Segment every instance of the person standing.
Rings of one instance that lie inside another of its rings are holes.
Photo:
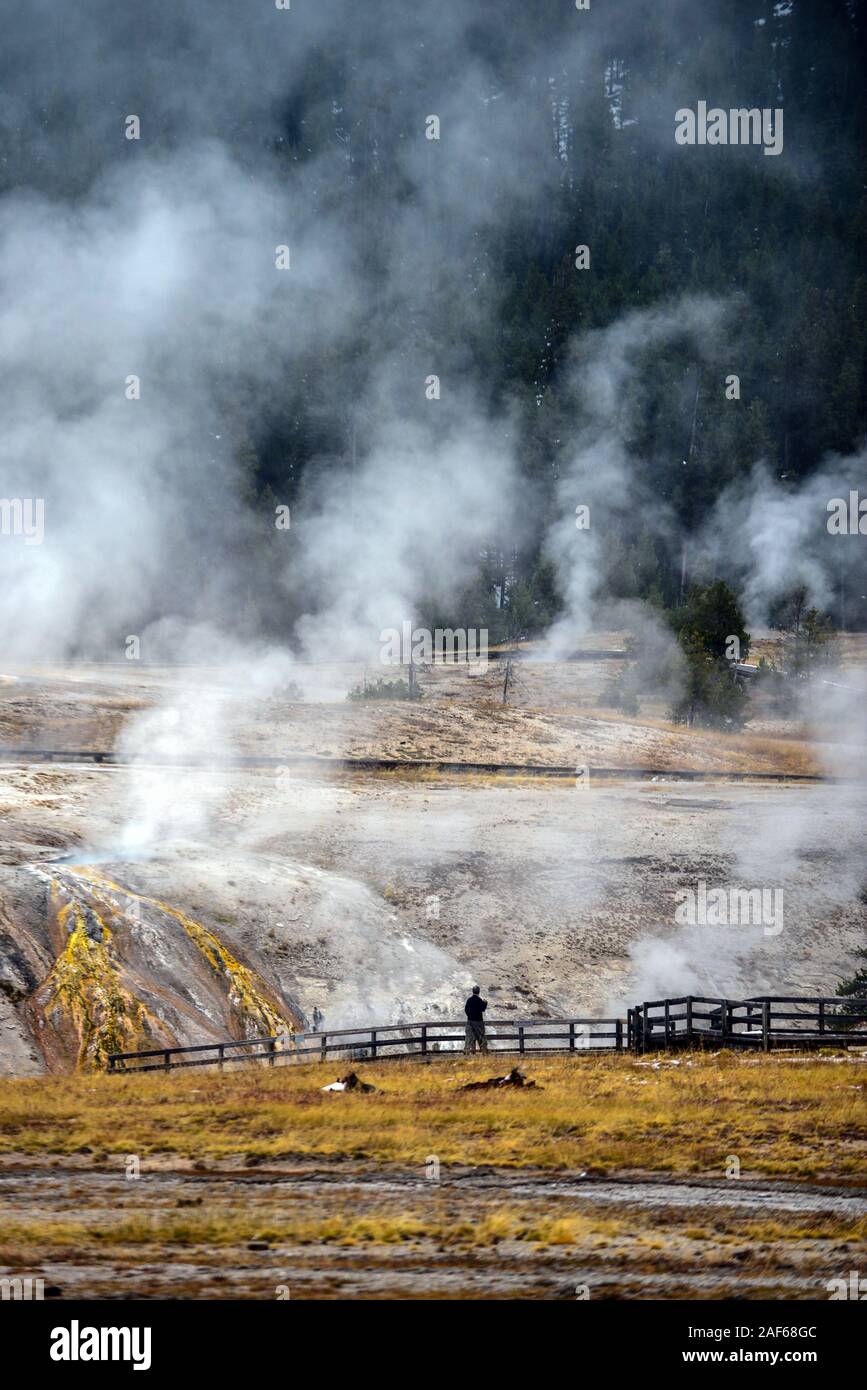
[[[465,1013],[467,1018],[465,1052],[472,1053],[477,1050],[483,1054],[488,1052],[484,1015],[488,1002],[480,997],[480,986],[474,986],[471,995],[465,1003]]]

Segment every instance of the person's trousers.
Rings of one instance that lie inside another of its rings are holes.
[[[468,1020],[466,1027],[466,1033],[465,1052],[472,1053],[477,1050],[482,1053],[488,1053],[485,1025],[483,1021]]]

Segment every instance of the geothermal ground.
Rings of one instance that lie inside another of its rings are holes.
[[[667,725],[661,709],[626,720],[594,706],[615,662],[520,663],[508,707],[498,702],[503,670],[492,664],[481,678],[450,667],[427,672],[420,703],[345,701],[363,667],[298,667],[304,700],[259,694],[226,673],[120,667],[9,673],[0,688],[0,730],[5,748],[25,750],[0,764],[0,1068],[15,1075],[88,1063],[126,1047],[191,1043],[303,1025],[318,1006],[330,1028],[456,1015],[469,984],[480,981],[497,1015],[604,1015],[662,994],[830,993],[852,967],[866,924],[863,750],[758,713],[742,735],[696,733]],[[676,922],[676,892],[705,884],[782,890],[780,919],[763,925],[689,926]],[[339,760],[360,757],[590,767],[579,779],[348,769]],[[118,766],[30,762],[26,749],[109,750],[127,761]],[[822,773],[847,773],[837,781],[773,781],[776,774]],[[596,767],[657,770],[635,778],[593,778]],[[115,1002],[112,1010],[97,1001],[103,987]],[[743,771],[762,774],[758,781],[731,780]],[[291,762],[300,753],[322,761]]]
[[[496,1017],[607,1016],[640,999],[680,994],[829,993],[854,969],[867,924],[863,830],[867,801],[862,745],[762,709],[741,735],[674,729],[658,707],[626,720],[599,705],[614,661],[520,664],[507,708],[502,703],[503,669],[427,671],[421,703],[345,701],[363,667],[298,667],[304,699],[252,689],[234,673],[120,667],[6,672],[0,698],[0,1072],[0,1112],[1,1272],[36,1274],[61,1296],[277,1297],[290,1272],[291,1297],[570,1297],[580,1285],[608,1297],[824,1297],[823,1283],[864,1256],[864,1056],[855,1051],[799,1067],[768,1059],[686,1059],[677,1071],[631,1058],[527,1059],[541,1091],[455,1101],[458,1083],[503,1069],[494,1058],[362,1065],[384,1097],[324,1097],[341,1064],[119,1078],[98,1075],[110,1051],[304,1029],[318,1007],[330,1028],[458,1016],[469,984],[479,981]],[[782,890],[782,910],[771,924],[696,926],[676,921],[676,892],[706,885]],[[419,760],[587,769],[576,777],[445,772],[412,765]],[[117,764],[37,761],[38,750],[114,752]],[[346,767],[356,757],[406,763],[390,770]],[[744,1163],[743,1186],[725,1180],[731,1155]],[[427,1181],[428,1156],[443,1159],[441,1179]],[[142,1181],[129,1181],[128,1156],[142,1162]]]

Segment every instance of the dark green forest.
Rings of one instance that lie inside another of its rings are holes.
[[[795,491],[834,456],[853,454],[863,441],[867,408],[867,197],[866,0],[673,0],[666,4],[593,4],[583,15],[567,0],[475,0],[460,7],[321,4],[301,11],[305,43],[238,102],[201,101],[193,122],[183,101],[153,103],[150,85],[164,55],[189,55],[190,70],[206,77],[201,25],[236,22],[238,10],[224,0],[196,16],[188,6],[141,5],[105,17],[104,54],[119,42],[154,59],[120,78],[107,61],[99,90],[63,81],[66,18],[58,12],[37,95],[45,148],[24,139],[12,104],[3,105],[2,192],[21,185],[73,201],[90,187],[108,158],[95,134],[130,110],[148,111],[150,153],[211,136],[277,179],[293,180],[350,237],[355,304],[348,332],[289,352],[265,397],[252,377],[223,392],[219,424],[230,443],[246,500],[265,514],[283,502],[303,516],[325,476],[351,476],[365,459],[382,412],[393,408],[405,421],[431,414],[419,383],[434,370],[445,384],[470,389],[517,459],[525,502],[520,534],[491,530],[475,581],[427,616],[487,625],[493,639],[539,633],[557,612],[563,595],[544,537],[557,516],[559,479],[584,408],[574,389],[575,347],[629,315],[698,295],[725,301],[725,328],[710,330],[697,353],[694,336],[674,334],[636,354],[639,386],[623,404],[622,436],[664,524],[633,507],[615,508],[601,562],[603,591],[673,609],[683,600],[685,583],[712,578],[685,561],[685,538],[704,526],[721,494],[762,460],[784,491]],[[703,99],[717,105],[782,108],[786,142],[780,157],[766,157],[760,148],[679,148],[674,141],[674,111]],[[867,625],[863,561],[855,579],[827,606],[834,624]],[[70,158],[55,157],[59,134],[78,128],[89,132]],[[427,114],[442,113],[444,131],[435,152],[423,137]],[[727,401],[722,385],[731,371],[740,378],[740,400]],[[590,269],[576,271],[575,246],[591,247]],[[279,623],[292,625],[294,598],[281,599]],[[237,29],[239,62],[254,38]],[[10,70],[18,60],[13,43],[3,60]]]
[[[867,169],[865,165],[867,5],[839,0],[798,0],[790,6],[739,0],[682,7],[675,35],[665,7],[645,6],[596,74],[595,85],[556,71],[556,98],[569,113],[563,130],[552,128],[550,73],[533,58],[555,49],[564,6],[550,2],[516,7],[480,4],[468,37],[492,84],[525,112],[533,159],[551,174],[539,205],[484,231],[457,263],[469,282],[461,285],[446,252],[429,247],[431,284],[451,291],[427,294],[408,335],[386,299],[336,369],[364,401],[364,363],[387,345],[403,351],[408,376],[426,360],[437,360],[443,374],[472,378],[493,408],[512,406],[519,453],[541,535],[550,512],[572,405],[562,374],[572,340],[625,314],[686,293],[727,296],[736,305],[725,343],[709,344],[701,364],[676,343],[654,359],[631,442],[637,456],[653,460],[653,486],[685,531],[699,525],[723,488],[762,459],[793,488],[829,454],[851,452],[864,436],[867,405]],[[340,56],[321,50],[289,106],[281,160],[302,160],[334,136],[333,98],[353,157],[345,169],[347,216],[368,234],[366,272],[377,286],[376,230],[412,188],[402,189],[389,162],[416,120],[426,75],[422,50],[400,86],[383,85],[375,109],[352,109]],[[335,415],[327,395],[304,386],[288,395],[278,418],[255,422],[248,458],[256,488],[280,495],[288,472],[296,491],[318,458],[345,459],[364,443],[363,411]],[[723,167],[717,149],[691,150],[686,160],[660,140],[672,117],[668,78],[676,65],[686,69],[685,99],[709,91],[718,105],[783,106],[787,143],[781,160],[736,150]],[[511,613],[486,605],[483,616],[499,637],[525,635],[544,626],[557,606],[556,581],[537,544],[517,553],[490,553],[475,601],[505,576]],[[674,605],[680,600],[680,549],[630,524],[609,548],[611,593]],[[463,312],[463,296],[483,284],[496,302],[469,325]],[[719,384],[735,362],[743,399],[733,411]],[[592,272],[576,274],[572,248],[576,238],[592,248]],[[867,603],[861,598],[846,614],[849,626],[867,623]],[[314,363],[312,381],[334,366]]]

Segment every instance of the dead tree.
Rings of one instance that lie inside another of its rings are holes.
[[[509,691],[515,683],[515,680],[512,661],[509,658],[506,662],[503,685],[502,700],[503,705],[507,705]]]

